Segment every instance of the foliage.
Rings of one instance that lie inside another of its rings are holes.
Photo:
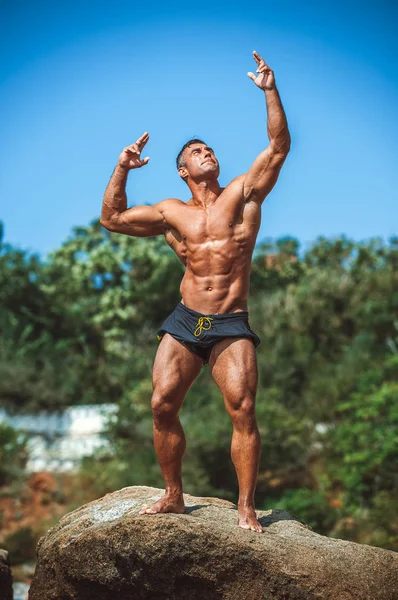
[[[358,504],[367,508],[375,495],[382,490],[388,492],[394,491],[398,458],[397,432],[398,428],[398,383],[377,381],[381,373],[363,373],[359,378],[358,390],[351,394],[348,399],[338,406],[336,425],[328,434],[326,458],[328,464],[327,471],[332,481],[343,486],[345,503],[353,508]]]
[[[324,494],[320,491],[307,488],[301,488],[293,490],[286,490],[278,501],[278,507],[286,510],[290,512],[300,520],[314,529],[317,533],[326,534],[331,529],[339,515],[339,511],[335,507],[330,507]],[[273,508],[272,504],[269,508]]]
[[[23,527],[6,537],[2,543],[8,552],[10,563],[13,565],[20,564],[26,561],[32,560],[35,556],[36,547],[39,537],[30,527]]]
[[[257,413],[262,440],[262,454],[257,491],[258,508],[285,507],[320,532],[398,550],[396,512],[398,481],[397,471],[398,319],[398,239],[355,242],[343,236],[332,240],[320,238],[304,251],[293,237],[269,240],[257,245],[253,259],[249,305],[251,326],[262,339],[257,351],[259,370]],[[137,238],[110,234],[97,223],[74,229],[72,236],[45,260],[4,244],[0,248],[0,400],[12,410],[58,409],[73,404],[116,402],[119,410],[109,423],[110,450],[83,462],[82,476],[98,495],[130,484],[163,485],[153,448],[150,405],[152,364],[157,349],[156,330],[179,301],[179,286],[184,268],[161,237]],[[231,425],[218,390],[205,367],[191,389],[180,414],[188,441],[183,474],[186,491],[198,495],[216,495],[236,500],[236,477],[230,458]]]
[[[27,446],[27,437],[4,423],[0,423],[0,486],[4,486],[20,479],[24,473],[24,468],[28,457]]]
[[[152,328],[166,317],[169,307],[178,302],[178,290],[182,267],[172,252],[157,237],[146,240],[110,234],[96,222],[86,228],[75,228],[74,235],[69,239],[43,263],[36,257],[6,245],[0,246],[0,328],[2,335],[0,342],[0,396],[6,405],[31,410],[40,408],[55,409],[74,404],[100,403],[118,399],[131,376],[125,361],[125,356],[132,357],[140,350],[151,350],[150,338],[155,339]]]

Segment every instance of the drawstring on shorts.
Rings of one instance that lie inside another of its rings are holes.
[[[194,334],[195,337],[199,337],[202,333],[202,331],[207,331],[211,329],[212,325],[211,321],[214,319],[207,317],[200,317],[198,320]]]

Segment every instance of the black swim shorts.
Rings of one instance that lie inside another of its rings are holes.
[[[184,344],[190,351],[201,357],[205,365],[208,362],[211,350],[214,345],[224,339],[230,337],[234,337],[247,338],[252,340],[256,348],[260,344],[260,339],[250,328],[248,318],[248,312],[244,311],[222,314],[212,314],[204,315],[187,307],[181,302],[180,302],[169,316],[164,322],[157,333],[158,340],[160,341],[165,333],[168,333],[177,340]]]

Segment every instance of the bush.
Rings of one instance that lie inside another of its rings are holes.
[[[304,488],[293,490],[286,490],[277,502],[277,507],[288,511],[322,535],[326,535],[336,520],[339,514],[338,510],[330,506],[328,500],[321,491]],[[273,500],[272,505],[268,505],[262,510],[268,510],[275,507],[275,501]]]
[[[27,443],[27,436],[17,431],[13,428],[3,423],[0,423],[0,486],[14,482],[24,476],[24,469],[28,458]]]
[[[11,565],[20,564],[27,561],[34,560],[36,556],[36,546],[40,535],[34,533],[32,529],[28,527],[22,527],[22,528],[11,534],[5,538],[2,544],[9,553],[9,557]]]

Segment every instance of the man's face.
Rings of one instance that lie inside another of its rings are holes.
[[[183,157],[184,156],[185,167],[179,170],[180,175],[185,176],[181,171],[185,169],[188,175],[193,179],[201,178],[204,179],[217,179],[219,175],[219,164],[212,149],[205,144],[195,143],[185,149]]]

